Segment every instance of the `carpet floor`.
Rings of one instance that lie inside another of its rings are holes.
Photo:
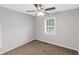
[[[24,45],[14,49],[10,51],[3,54],[4,55],[77,55],[78,54],[77,51],[76,51],[62,47],[51,44],[40,41],[36,40],[34,40],[30,42],[25,44]]]

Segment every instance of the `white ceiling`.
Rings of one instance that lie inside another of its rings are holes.
[[[35,12],[26,12],[26,10],[35,10],[36,8],[32,5],[34,4],[0,4],[1,7],[3,7],[17,11],[21,12],[32,15],[35,15]],[[79,7],[79,4],[43,4],[43,8],[45,8],[54,7],[52,6],[56,7],[56,10],[48,11],[47,12],[52,14],[53,13],[64,11],[77,8]]]

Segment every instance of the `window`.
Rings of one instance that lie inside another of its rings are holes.
[[[49,19],[45,19],[45,33],[54,34],[55,34],[56,30],[56,19],[52,18],[47,18]]]

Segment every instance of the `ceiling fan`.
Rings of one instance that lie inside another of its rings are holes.
[[[55,10],[57,8],[53,7],[52,7],[44,9],[42,6],[42,4],[32,4],[35,6],[36,10],[28,10],[25,12],[36,12],[36,16],[43,16],[45,14],[50,14],[45,11]]]

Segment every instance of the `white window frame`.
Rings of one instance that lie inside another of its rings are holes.
[[[54,17],[48,17],[50,18],[45,18],[44,21],[44,32],[47,34],[51,34],[56,35],[56,26],[52,26],[55,27],[54,30],[55,31],[49,32],[45,31],[47,30],[46,27],[47,27],[46,24],[46,20],[53,19],[56,21],[56,18]]]

